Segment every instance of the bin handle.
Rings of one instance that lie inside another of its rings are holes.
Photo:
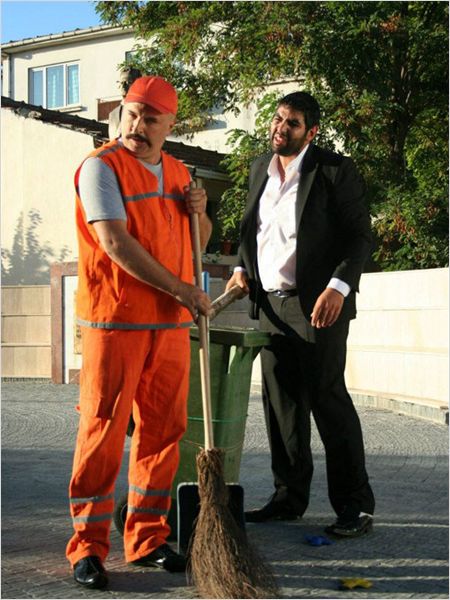
[[[209,317],[200,314],[198,317],[199,339],[199,355],[202,399],[202,403],[204,422],[205,450],[210,450],[214,447],[212,419],[210,375],[209,360]],[[193,240],[194,262],[194,266],[195,278],[197,287],[203,289],[202,266],[202,256],[200,238],[200,230],[198,213],[193,213],[190,215],[191,223],[191,232]],[[191,189],[196,187],[195,181],[191,181]]]

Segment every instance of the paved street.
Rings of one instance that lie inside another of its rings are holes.
[[[373,533],[360,539],[340,541],[329,546],[311,547],[304,542],[305,534],[321,534],[323,527],[333,520],[326,493],[323,451],[318,436],[314,433],[315,472],[310,507],[303,519],[293,523],[249,524],[247,528],[249,539],[272,566],[284,598],[448,598],[448,430],[446,426],[384,411],[359,408],[367,450],[367,466],[377,500],[375,527]],[[132,568],[123,561],[120,535],[112,528],[112,548],[106,566],[111,575],[108,591],[86,591],[75,585],[64,555],[65,545],[71,530],[67,493],[78,416],[74,409],[77,402],[78,386],[58,386],[48,383],[14,382],[2,385],[2,598],[16,599],[21,598],[196,598],[195,588],[187,586],[184,575]],[[251,396],[241,475],[248,507],[260,506],[271,493],[269,456],[259,396]],[[343,577],[366,578],[372,582],[373,588],[339,592],[339,579]],[[115,493],[118,497],[127,488],[125,464]]]

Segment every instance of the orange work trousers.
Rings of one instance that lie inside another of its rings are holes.
[[[171,500],[171,486],[178,467],[179,457],[178,443],[186,429],[190,355],[189,329],[170,329],[135,331],[82,328],[83,364],[80,376],[80,420],[69,492],[71,513],[75,532],[67,545],[66,556],[72,565],[88,555],[97,555],[103,562],[109,551],[109,534],[114,505],[114,485],[121,466],[127,427],[132,413],[135,425],[131,445],[129,467],[128,511],[124,534],[125,559],[131,561],[143,557],[164,543],[170,531],[167,521]]]

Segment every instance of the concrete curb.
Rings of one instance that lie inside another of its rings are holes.
[[[403,400],[379,396],[373,396],[349,391],[356,406],[361,406],[383,410],[388,410],[392,412],[426,420],[445,425],[449,425],[449,412],[448,407],[442,406],[435,406],[420,404],[404,399]]]
[[[449,425],[449,412],[448,407],[437,405],[436,406],[430,405],[420,404],[407,399],[397,399],[380,396],[361,393],[348,390],[356,407],[357,406],[371,408],[381,410],[387,410],[399,414],[410,416],[410,417],[424,419],[442,425]],[[251,387],[251,395],[261,395],[263,386],[259,383],[252,382]]]

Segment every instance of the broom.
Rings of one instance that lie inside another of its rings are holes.
[[[249,544],[245,534],[238,526],[228,506],[228,492],[223,473],[223,451],[214,447],[211,408],[208,339],[208,317],[200,315],[198,319],[199,335],[199,353],[205,436],[205,447],[197,457],[198,485],[200,501],[200,509],[188,551],[188,576],[203,598],[279,598],[276,584],[270,570],[257,553]],[[193,213],[191,219],[194,248],[195,274],[197,285],[201,288],[202,276],[200,237],[198,215]]]

